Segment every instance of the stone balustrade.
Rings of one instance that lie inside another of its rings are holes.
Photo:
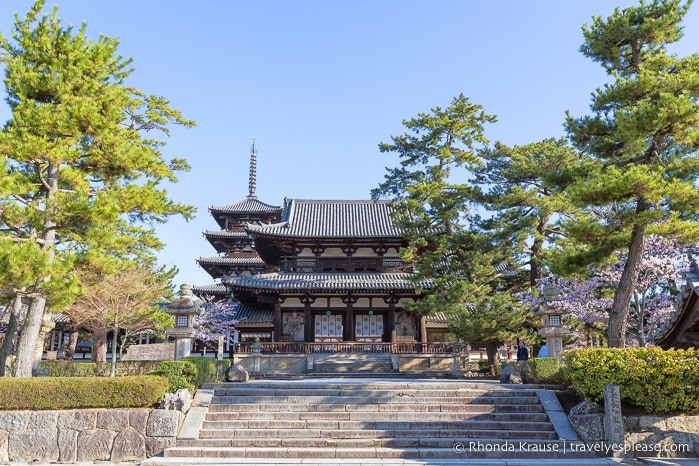
[[[0,411],[0,462],[56,462],[67,463],[97,461],[138,461],[162,453],[165,448],[175,446],[177,433],[184,417],[181,411],[157,409],[85,409],[81,410],[41,411]]]

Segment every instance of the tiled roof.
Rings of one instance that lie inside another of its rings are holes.
[[[219,284],[211,284],[213,285],[192,286],[192,291],[195,295],[200,297],[207,295],[230,295],[230,293],[227,289],[225,285]]]
[[[254,305],[242,303],[238,303],[238,308],[234,318],[243,324],[262,323],[272,323],[274,319],[274,312],[273,308],[259,305]]]
[[[244,199],[236,203],[223,206],[213,206],[209,208],[209,212],[228,213],[236,213],[249,212],[253,213],[260,212],[265,212],[280,211],[281,207],[277,206],[273,206],[260,201],[254,196],[249,196]]]
[[[202,234],[207,238],[216,238],[229,239],[246,238],[248,237],[247,233],[243,232],[233,232],[225,230],[207,230]]]
[[[398,291],[412,291],[419,286],[428,287],[429,282],[417,283],[411,281],[411,274],[407,273],[310,273],[288,272],[277,272],[268,274],[244,275],[236,277],[224,277],[222,281],[234,287],[248,289],[282,291],[280,290],[299,291],[383,291],[389,290]]]
[[[265,265],[264,261],[258,257],[217,257],[199,258],[196,263],[203,264],[226,265],[249,265],[253,266],[258,265]]]
[[[402,236],[400,229],[395,226],[391,218],[392,206],[392,201],[354,200],[315,200],[291,199],[286,202],[281,223],[267,225],[247,224],[248,232],[274,236],[309,238],[398,238]]]
[[[446,315],[442,312],[435,312],[431,314],[426,316],[426,321],[431,323],[440,324],[447,324],[450,322]]]
[[[685,347],[687,343],[683,336],[683,332],[695,331],[699,323],[699,314],[697,311],[696,301],[699,294],[699,271],[693,266],[689,271],[684,274],[686,279],[685,290],[682,300],[678,307],[672,315],[656,332],[651,338],[652,342],[665,349]]]

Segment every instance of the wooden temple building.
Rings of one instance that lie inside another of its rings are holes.
[[[193,287],[194,294],[206,301],[233,300],[238,304],[238,340],[236,351],[246,352],[255,340],[264,343],[266,350],[282,353],[312,352],[320,347],[352,352],[365,348],[373,352],[405,352],[448,351],[447,323],[443,316],[417,318],[404,309],[404,304],[419,299],[420,289],[429,284],[411,281],[412,264],[402,262],[400,251],[406,240],[391,219],[392,205],[390,201],[284,199],[282,207],[261,202],[256,195],[256,149],[252,145],[248,196],[238,202],[208,209],[221,230],[203,232],[219,256],[198,259],[198,263],[219,283]]]

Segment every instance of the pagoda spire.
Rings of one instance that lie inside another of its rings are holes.
[[[253,143],[251,147],[250,162],[249,185],[249,197],[253,198],[255,197],[256,183],[256,162],[257,154],[255,141],[253,138]]]

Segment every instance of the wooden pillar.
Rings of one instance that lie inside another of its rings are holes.
[[[311,305],[316,299],[312,298],[307,294],[302,300],[304,307],[304,342],[314,342],[314,328],[313,317],[311,309]]]
[[[281,341],[282,327],[281,300],[275,300],[274,307],[274,332],[272,340],[273,342],[277,342]]]
[[[387,321],[389,336],[389,340],[392,344],[396,342],[396,328],[395,309],[395,305],[399,300],[393,295],[391,295],[385,298],[385,302],[389,305],[388,310],[388,323]]]
[[[346,306],[344,323],[343,332],[343,341],[353,341],[356,339],[355,332],[355,323],[353,305],[358,300],[350,295],[342,299]]]
[[[421,316],[419,321],[420,329],[420,339],[421,343],[426,343],[427,341],[426,317],[427,316]]]

